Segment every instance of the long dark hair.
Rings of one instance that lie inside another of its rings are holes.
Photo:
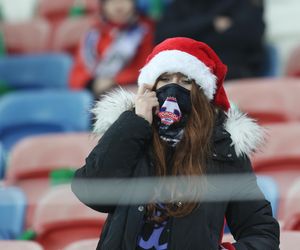
[[[216,111],[214,106],[207,98],[201,88],[192,81],[191,95],[192,109],[185,128],[183,137],[176,147],[172,162],[171,175],[178,177],[183,176],[188,178],[194,176],[202,176],[205,172],[207,159],[211,152],[210,145],[214,124]],[[186,191],[190,192],[194,192],[193,196],[194,200],[185,203],[179,202],[181,201],[168,203],[162,207],[155,202],[147,205],[147,212],[148,220],[160,223],[168,216],[179,217],[185,216],[192,212],[197,205],[196,199],[197,201],[201,195],[198,188],[194,188],[193,181],[189,181]],[[160,139],[156,126],[153,125],[153,145],[155,165],[155,174],[162,179],[168,175],[167,171],[166,152],[166,143]],[[172,186],[170,192],[176,192],[176,185]],[[156,216],[158,210],[162,212],[160,216]],[[153,88],[156,89],[157,82]]]

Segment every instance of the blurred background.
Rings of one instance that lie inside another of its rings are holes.
[[[267,131],[266,145],[252,157],[253,167],[258,177],[258,183],[266,197],[271,202],[274,215],[281,224],[281,249],[297,250],[300,244],[300,47],[300,0],[226,0],[222,1],[188,0],[0,0],[0,249],[49,249],[54,250],[95,249],[106,215],[95,212],[79,202],[70,190],[70,181],[75,170],[83,165],[86,157],[96,144],[100,136],[91,135],[93,118],[89,111],[101,95],[119,86],[133,92],[137,90],[136,81],[141,68],[154,45],[169,37],[186,36],[206,42],[218,53],[229,69],[225,84],[229,98],[237,107],[257,120]],[[229,229],[225,228],[226,236],[231,241]]]

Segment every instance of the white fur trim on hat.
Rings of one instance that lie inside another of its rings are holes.
[[[216,90],[217,84],[216,85],[217,78],[211,71],[204,63],[194,56],[188,53],[182,51],[176,50],[167,50],[161,52],[156,55],[141,69],[140,74],[138,80],[138,85],[149,84],[154,84],[157,79],[161,74],[166,73],[175,73],[179,72],[185,75],[189,78],[194,80],[203,90],[208,99],[212,100]]]

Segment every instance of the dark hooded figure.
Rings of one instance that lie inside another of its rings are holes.
[[[218,54],[224,63],[228,65],[228,70],[227,79],[254,77],[260,76],[263,70],[265,55],[263,39],[265,27],[263,19],[263,0],[174,0],[165,11],[165,14],[157,24],[156,35],[156,44],[169,37],[182,36],[188,37],[205,42],[211,46]]]

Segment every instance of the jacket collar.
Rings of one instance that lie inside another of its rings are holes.
[[[224,141],[230,145],[229,149],[234,151],[236,156],[246,155],[249,156],[259,148],[263,144],[265,132],[263,128],[258,125],[255,120],[249,117],[245,114],[239,111],[237,107],[231,103],[231,107],[227,113],[223,113],[223,117],[217,119],[217,124],[213,140],[221,142],[225,138],[231,138]],[[104,133],[118,118],[123,111],[132,110],[134,107],[134,101],[135,95],[131,92],[125,90],[121,88],[118,88],[103,96],[100,101],[98,101],[92,111],[95,115],[94,132],[100,135]],[[228,156],[233,152],[224,152]]]

